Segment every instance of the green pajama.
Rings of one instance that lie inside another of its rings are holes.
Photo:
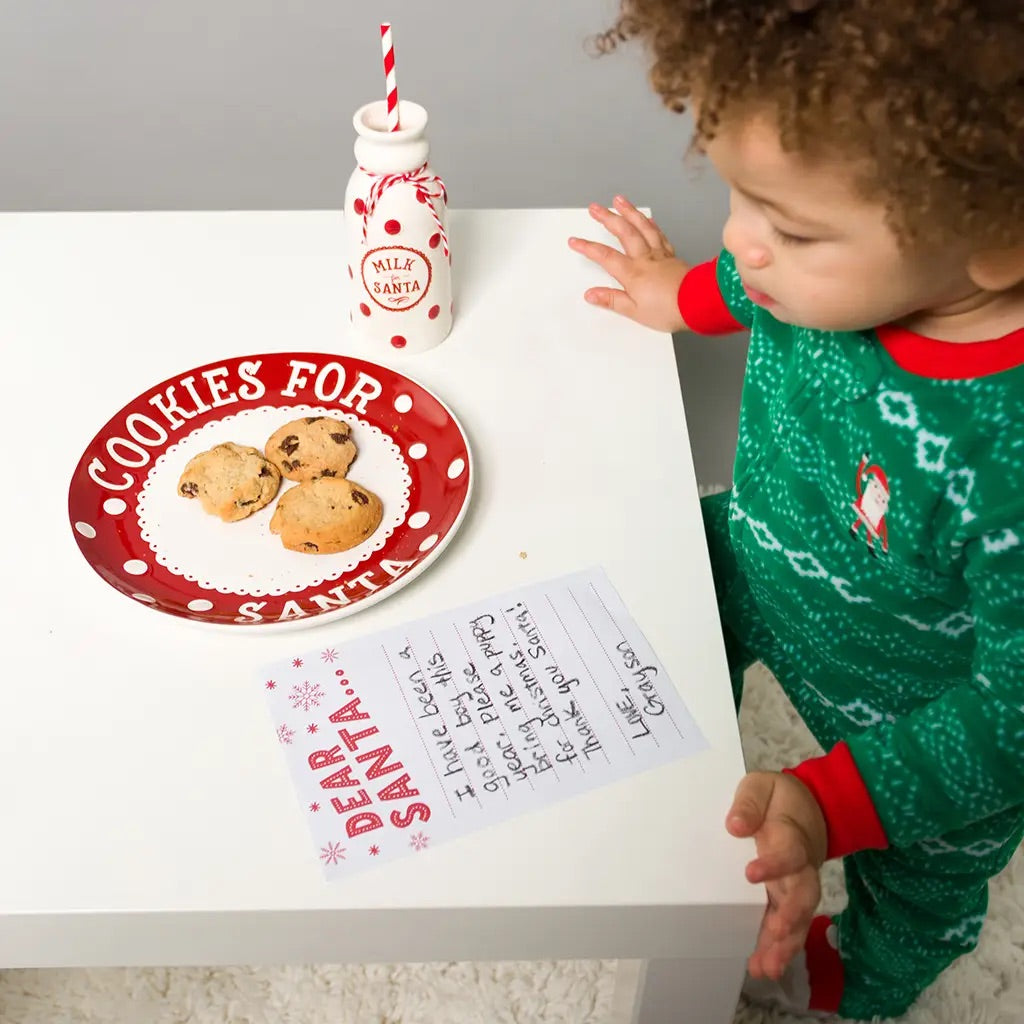
[[[975,947],[987,907],[987,880],[1003,869],[1024,835],[1024,818],[1018,806],[946,835],[880,851],[866,850],[844,858],[848,906],[836,919],[846,979],[840,1013],[852,1019],[895,1016],[903,1012],[946,966]],[[820,744],[827,749],[839,739],[850,735],[851,725],[844,715],[828,714],[818,698],[806,699],[811,685],[790,664],[783,648],[762,620],[736,567],[728,532],[728,493],[703,499],[702,503],[737,708],[742,694],[744,669],[761,660],[771,669]]]
[[[987,880],[1005,865],[1024,835],[1024,366],[948,380],[903,370],[873,332],[829,333],[785,326],[747,301],[730,257],[724,253],[718,263],[718,284],[733,315],[751,328],[733,490],[704,500],[705,523],[734,690],[738,702],[744,667],[759,659],[769,667],[824,750],[846,741],[890,843],[886,850],[863,850],[844,859],[850,904],[837,920],[845,978],[840,1014],[858,1019],[901,1014],[946,966],[975,946],[987,906]]]

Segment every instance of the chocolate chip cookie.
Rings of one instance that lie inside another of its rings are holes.
[[[284,477],[299,482],[309,481],[322,477],[344,477],[356,456],[357,450],[351,435],[351,428],[346,422],[327,416],[313,416],[288,422],[272,434],[265,446],[266,457],[274,463]]]
[[[366,488],[340,477],[322,476],[316,479],[302,483],[285,492],[277,504],[270,522],[270,531],[280,535],[283,545],[290,550],[313,554],[327,554],[340,552],[355,546],[370,537],[381,523],[383,509],[380,499]]]
[[[178,482],[178,492],[182,497],[199,500],[204,510],[228,522],[241,520],[266,506],[277,494],[281,480],[279,470],[258,449],[227,442],[218,445],[193,457],[187,464]]]

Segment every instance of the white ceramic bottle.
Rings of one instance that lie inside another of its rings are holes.
[[[423,352],[441,343],[451,330],[452,319],[451,262],[447,230],[447,197],[444,185],[430,168],[426,110],[420,105],[402,100],[399,105],[400,130],[387,131],[386,100],[365,105],[354,114],[356,167],[349,180],[345,197],[346,241],[352,287],[350,313],[354,330],[370,351],[383,359],[389,354]]]

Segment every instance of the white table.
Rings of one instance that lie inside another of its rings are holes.
[[[123,403],[164,378],[225,355],[276,350],[349,351],[342,217],[332,212],[3,215],[0,219],[0,338],[4,367],[3,429],[8,491],[0,511],[3,557],[0,743],[3,831],[0,847],[0,967],[608,958],[624,960],[616,1002],[620,1020],[720,1024],[729,1022],[763,905],[763,894],[742,877],[752,848],[727,836],[722,818],[743,769],[670,339],[586,306],[579,296],[599,275],[565,245],[566,236],[594,231],[584,211],[456,211],[452,220],[458,323],[442,347],[395,364],[437,391],[457,412],[475,449],[478,480],[469,516],[451,546],[427,572],[387,601],[317,630],[337,642],[523,584],[601,563],[660,656],[711,746],[698,755],[438,847],[423,857],[401,859],[343,882],[325,883],[264,707],[251,688],[250,670],[290,650],[295,636],[207,630],[135,604],[103,583],[77,551],[65,510],[68,480],[87,441]]]

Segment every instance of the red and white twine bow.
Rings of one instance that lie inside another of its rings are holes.
[[[439,199],[447,205],[447,190],[442,180],[437,176],[426,172],[427,164],[415,170],[398,174],[379,175],[360,167],[373,181],[367,200],[363,204],[362,216],[363,226],[363,243],[366,244],[369,221],[382,197],[389,188],[400,183],[408,183],[414,187],[417,199],[428,207],[436,224],[445,256],[449,256],[449,245],[447,233],[439,216],[434,201]]]

